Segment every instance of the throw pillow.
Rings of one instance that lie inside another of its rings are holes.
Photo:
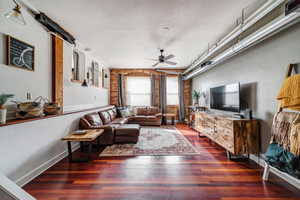
[[[130,106],[128,106],[127,109],[129,110],[130,116],[134,116],[135,115],[135,111],[134,107]]]
[[[122,118],[126,118],[131,116],[131,111],[130,113],[129,109],[123,109],[125,110],[120,110],[120,111]]]

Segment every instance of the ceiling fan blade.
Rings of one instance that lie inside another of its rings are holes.
[[[152,67],[156,67],[160,62],[158,62],[153,65],[152,66]]]
[[[160,61],[157,59],[153,59],[147,58],[147,60],[156,61]]]
[[[175,55],[171,54],[167,56],[166,55],[165,60],[167,60],[175,57]]]
[[[178,64],[177,63],[169,61],[165,61],[166,64],[174,65]]]

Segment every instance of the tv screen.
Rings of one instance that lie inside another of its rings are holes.
[[[230,84],[213,88],[210,89],[210,105],[211,109],[215,109],[220,110],[235,112],[240,112],[240,84],[238,83],[233,83],[235,84]]]

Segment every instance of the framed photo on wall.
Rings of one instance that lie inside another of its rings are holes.
[[[91,81],[92,85],[96,87],[101,87],[102,74],[102,70],[101,70],[98,62],[94,61],[92,61],[91,74],[91,79],[92,77]]]
[[[12,66],[31,71],[34,71],[34,64],[35,64],[34,60],[35,50],[34,46],[31,45],[27,43],[17,39],[10,36],[7,36],[7,65]]]

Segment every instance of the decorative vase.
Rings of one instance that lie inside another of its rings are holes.
[[[199,104],[199,99],[194,99],[194,106],[198,106]]]
[[[6,122],[7,113],[7,109],[5,107],[1,106],[0,107],[0,124],[5,124]]]

